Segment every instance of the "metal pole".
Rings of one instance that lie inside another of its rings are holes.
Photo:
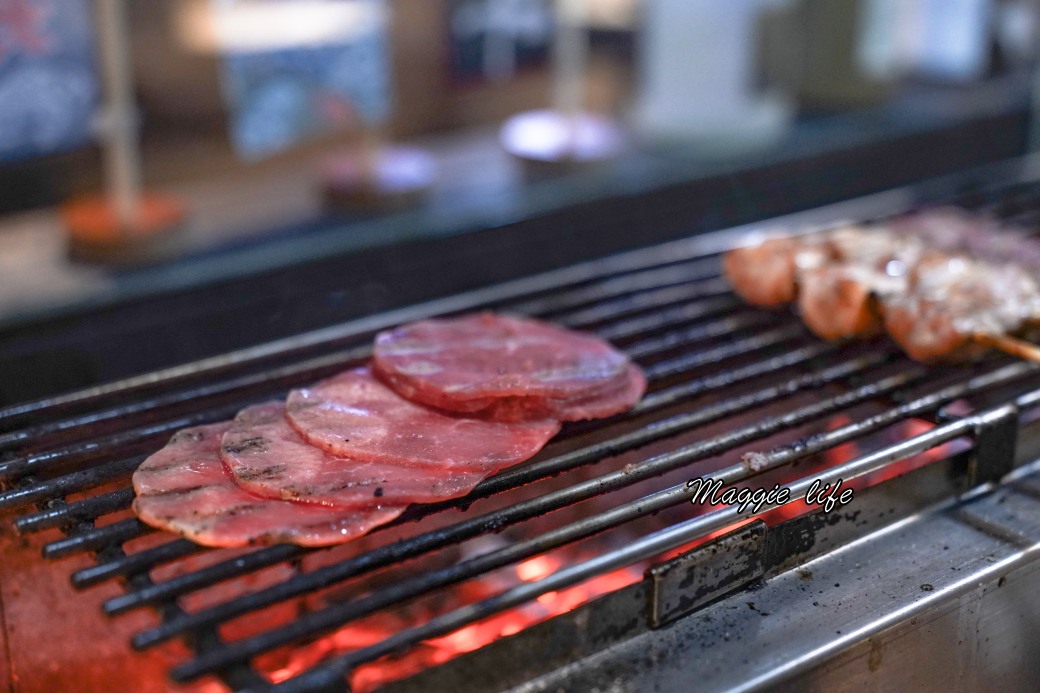
[[[129,36],[124,0],[96,0],[102,70],[106,99],[103,137],[104,145],[106,192],[120,230],[131,228],[136,224],[141,191],[141,168],[137,137],[136,115],[134,102],[132,70],[130,61]]]
[[[556,0],[556,20],[557,24],[553,49],[554,82],[553,87],[553,108],[573,122],[581,111],[584,103],[585,78],[588,49],[588,37],[583,25],[584,9],[584,0]]]

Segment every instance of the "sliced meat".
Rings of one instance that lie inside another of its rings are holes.
[[[314,503],[339,508],[369,507],[375,504],[402,505],[438,501],[463,496],[494,469],[489,467],[478,470],[463,468],[414,468],[335,456],[306,441],[287,421],[283,402],[272,402],[247,408],[240,413],[222,438],[220,457],[236,482],[242,488],[259,496]],[[308,401],[304,403],[302,419],[309,420],[306,413],[317,414],[321,410]],[[330,418],[334,424],[337,420],[334,412]]]
[[[368,368],[360,368],[339,374],[310,387],[290,392],[286,405],[287,420],[306,441],[335,456],[403,466],[432,468],[442,475],[464,472],[485,475],[533,457],[559,430],[560,423],[554,419],[509,423],[448,414],[404,399],[374,377]]]
[[[544,400],[533,400],[529,398],[506,398],[493,405],[495,419],[505,421],[522,421],[530,419],[549,408],[555,413],[566,412],[568,420],[574,421],[604,418],[628,411],[641,399],[646,390],[647,385],[645,377],[640,369],[634,365],[629,365],[624,378],[618,379],[587,395],[568,399]]]
[[[410,324],[377,335],[373,365],[376,375],[406,399],[450,411],[475,414],[498,420],[511,421],[550,417],[567,421],[587,418],[587,406],[571,407],[572,402],[585,402],[601,393],[611,398],[621,391],[632,392],[631,407],[643,393],[627,388],[634,382],[628,358],[603,340],[531,319],[486,313],[451,319],[429,319]]]
[[[221,436],[231,427],[231,421],[216,424],[187,428],[175,434],[163,449],[146,459],[133,475],[133,483],[137,496],[133,503],[133,509],[141,521],[154,527],[174,532],[204,546],[227,547],[284,542],[307,546],[324,546],[346,542],[392,520],[402,513],[405,506],[378,506],[356,510],[336,510],[317,505],[260,498],[238,487],[221,464],[219,454]]]

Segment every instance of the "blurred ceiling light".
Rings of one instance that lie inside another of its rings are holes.
[[[232,52],[258,52],[335,43],[376,30],[386,21],[383,2],[370,0],[193,0],[178,4],[176,19],[177,33],[182,43],[190,50],[201,53]]]

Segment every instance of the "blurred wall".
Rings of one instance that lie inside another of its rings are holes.
[[[523,71],[502,84],[453,85],[449,72],[446,0],[391,0],[391,35],[395,113],[389,128],[398,137],[499,120],[518,110],[545,104],[549,93],[549,77],[546,69]],[[206,4],[210,0],[150,0],[130,4],[135,68],[141,105],[151,126],[197,128],[208,123],[215,128],[223,127],[224,113],[220,90],[219,56],[193,53],[178,36],[178,13],[191,12],[192,7]]]
[[[396,136],[403,137],[482,124],[497,123],[517,111],[548,105],[551,76],[548,65],[523,69],[501,83],[457,83],[450,74],[447,0],[390,0],[394,114],[388,130]],[[221,95],[219,56],[192,52],[178,35],[178,16],[207,5],[210,0],[151,0],[129,4],[136,75],[139,97],[148,129],[187,129],[197,133],[200,127],[220,131],[225,127],[225,115]],[[609,39],[590,55],[587,96],[591,109],[616,112],[626,106],[632,74],[631,56],[616,50]]]

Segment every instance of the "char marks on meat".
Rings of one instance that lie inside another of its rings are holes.
[[[261,498],[238,487],[221,463],[219,453],[222,435],[231,427],[231,421],[185,429],[174,435],[165,447],[145,460],[132,477],[137,496],[133,504],[134,513],[146,524],[176,533],[204,546],[227,547],[284,542],[307,546],[326,546],[345,542],[365,534],[377,526],[391,521],[403,512],[405,506],[382,505],[356,510],[338,510],[316,505]]]
[[[451,320],[424,320],[378,336],[375,363],[383,363],[380,379],[369,366],[343,372],[309,387],[291,391],[286,402],[275,401],[244,408],[233,421],[185,429],[174,435],[165,447],[145,460],[133,475],[135,513],[145,523],[210,547],[234,547],[282,542],[314,547],[344,543],[396,518],[411,504],[438,502],[467,495],[484,477],[533,457],[561,429],[560,421],[607,417],[631,408],[646,391],[646,377],[626,356],[599,339],[532,320],[484,313]]]
[[[307,442],[337,456],[403,466],[431,468],[447,479],[456,473],[465,473],[449,485],[469,483],[472,474],[485,475],[533,457],[558,431],[561,425],[554,419],[509,423],[454,415],[409,402],[372,376],[370,369],[360,368],[336,375],[311,387],[292,391],[286,402],[286,417]]]
[[[245,490],[264,497],[320,504],[338,508],[363,508],[377,503],[397,505],[440,501],[464,495],[493,470],[490,466],[476,470],[457,467],[414,468],[331,455],[323,449],[307,442],[287,421],[284,403],[277,401],[250,407],[242,411],[222,437],[220,456],[236,483]],[[301,414],[304,420],[313,421],[321,410],[305,400]],[[458,436],[472,446],[482,440],[462,430]],[[325,411],[323,421],[337,424],[334,411]],[[392,430],[393,422],[382,421],[383,430]],[[344,438],[356,435],[348,429],[336,429],[346,431]],[[364,401],[353,406],[365,407]]]
[[[377,335],[373,363],[376,375],[408,400],[450,411],[475,414],[505,422],[551,417],[565,422],[617,413],[631,407],[643,395],[642,379],[625,355],[594,336],[563,329],[535,320],[512,316],[481,313],[457,318],[423,320]],[[610,403],[604,414],[590,405],[597,396]]]

